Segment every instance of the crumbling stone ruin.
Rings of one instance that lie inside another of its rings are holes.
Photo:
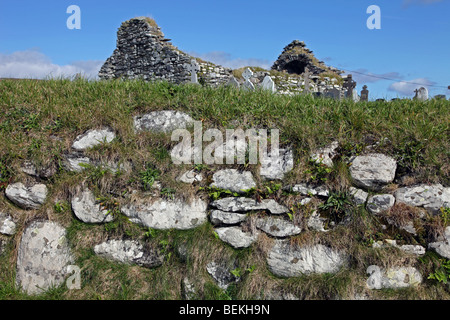
[[[332,73],[341,74],[344,72],[333,67],[326,66],[324,62],[318,60],[310,49],[308,49],[303,41],[295,40],[284,48],[282,53],[275,62],[272,67],[272,70],[284,71],[290,74],[295,74],[300,75],[305,72],[306,68],[314,75],[318,75],[325,72]]]
[[[117,47],[101,68],[99,74],[99,79],[142,79],[148,81],[162,80],[178,84],[192,82],[193,78],[201,84],[215,87],[221,85],[231,85],[239,87],[245,87],[246,80],[242,75],[247,67],[234,70],[192,56],[176,48],[164,35],[154,20],[146,17],[139,17],[123,22],[117,33]],[[248,80],[253,84],[249,88],[264,88],[263,82],[268,75],[274,83],[275,91],[280,94],[293,94],[304,93],[340,99],[346,97],[354,97],[354,95],[345,84],[345,77],[341,76],[342,71],[325,65],[324,61],[319,61],[307,47],[303,41],[295,40],[285,48],[270,70],[257,67],[249,67],[253,73]],[[196,72],[197,77],[192,76],[192,72]]]
[[[227,83],[231,76],[231,69],[225,68],[193,57],[185,53],[178,49],[170,43],[170,39],[166,39],[164,35],[153,19],[145,17],[139,17],[123,22],[117,33],[117,47],[99,71],[99,79],[105,79],[124,78],[128,79],[161,80],[176,83],[184,83],[190,81],[190,73],[189,69],[192,59],[196,60],[200,66],[199,75],[199,81],[212,86]]]

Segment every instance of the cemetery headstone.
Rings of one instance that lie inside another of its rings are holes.
[[[262,89],[267,90],[268,90],[273,93],[277,92],[276,91],[275,83],[269,75],[266,75],[263,80],[262,83]]]
[[[425,87],[421,87],[421,88],[415,90],[415,96],[414,98],[415,100],[424,101],[428,100],[428,91]]]
[[[253,75],[253,72],[248,68],[246,68],[242,75],[245,81],[243,85],[243,87],[244,89],[252,91],[256,89],[255,88],[253,84],[250,80],[250,79]]]
[[[191,74],[191,83],[199,84],[198,83],[198,81],[197,72],[200,71],[200,67],[196,60],[194,58],[192,61],[191,59],[191,63],[192,64],[188,65],[188,70]]]
[[[230,86],[237,88],[241,87],[240,86],[239,82],[237,80],[233,75],[228,82],[227,85]]]
[[[360,100],[363,101],[368,101],[369,91],[368,92],[367,87],[368,86],[364,85],[362,91],[361,90],[361,95]]]
[[[329,89],[325,92],[324,97],[331,98],[335,99],[340,100],[340,94],[341,94],[339,89],[335,88],[330,88],[332,89]]]
[[[303,76],[304,74],[304,93],[308,94],[310,91],[310,77],[311,73],[310,73],[308,68],[306,67]]]
[[[343,86],[346,90],[346,97],[349,98],[353,98],[353,91],[356,86],[356,82],[354,80],[353,82],[352,76],[350,73],[346,78],[344,82]]]

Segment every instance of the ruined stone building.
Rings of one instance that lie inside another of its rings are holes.
[[[139,17],[123,22],[118,30],[116,48],[111,56],[106,61],[99,71],[99,79],[141,79],[149,81],[161,80],[178,84],[191,82],[190,65],[194,59],[200,67],[197,73],[199,83],[210,86],[227,85],[231,80],[243,83],[242,72],[244,68],[233,70],[192,56],[178,49],[164,35],[154,20],[146,17]],[[340,70],[325,65],[323,61],[318,60],[302,41],[294,40],[283,51],[270,70],[249,66],[255,72],[250,80],[258,87],[265,76],[269,75],[276,84],[277,92],[283,94],[292,94],[306,92],[337,98],[348,96],[345,92],[344,81]]]

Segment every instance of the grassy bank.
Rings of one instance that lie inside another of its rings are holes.
[[[68,231],[68,237],[82,272],[82,290],[68,290],[63,286],[49,291],[37,298],[50,299],[181,299],[181,281],[185,275],[196,280],[199,299],[251,299],[259,297],[272,289],[291,293],[301,298],[314,299],[352,298],[363,293],[375,298],[402,299],[446,299],[450,297],[447,286],[428,279],[419,289],[368,291],[364,289],[367,265],[376,264],[386,266],[404,262],[409,263],[412,258],[395,248],[387,249],[381,253],[370,247],[371,241],[394,235],[381,228],[380,222],[361,208],[347,208],[354,218],[350,226],[335,229],[332,233],[303,232],[292,241],[329,243],[347,250],[352,256],[350,267],[335,275],[305,276],[293,279],[277,279],[266,268],[264,254],[272,239],[264,235],[251,249],[234,250],[216,238],[210,223],[189,231],[163,231],[147,230],[131,223],[124,217],[105,225],[86,225],[75,219],[70,208],[70,195],[79,184],[87,184],[114,209],[121,203],[121,195],[145,188],[144,172],[157,171],[162,186],[171,194],[182,197],[189,197],[196,193],[208,198],[208,193],[198,188],[206,186],[207,181],[195,187],[181,185],[174,180],[181,173],[194,166],[172,164],[169,152],[177,142],[172,142],[169,135],[148,133],[136,134],[133,129],[133,116],[157,110],[178,110],[188,113],[192,118],[203,121],[203,129],[275,128],[280,130],[280,145],[293,147],[295,157],[294,169],[287,175],[283,184],[298,182],[323,182],[334,192],[345,190],[350,184],[347,161],[367,148],[395,157],[398,164],[397,176],[391,188],[419,183],[439,183],[450,186],[450,102],[443,100],[418,101],[400,100],[389,102],[359,102],[312,98],[308,96],[284,96],[261,92],[238,91],[231,88],[214,89],[188,85],[179,86],[166,83],[147,83],[139,81],[107,81],[103,82],[56,80],[45,81],[23,80],[2,80],[0,84],[0,186],[2,194],[9,183],[30,179],[20,168],[26,159],[41,167],[54,166],[57,172],[48,182],[49,198],[40,210],[26,211],[17,209],[4,196],[0,196],[0,212],[9,212],[18,222],[18,232],[12,238],[0,237],[6,244],[6,250],[0,258],[0,299],[30,299],[14,286],[15,261],[21,233],[28,223],[38,217],[60,222]],[[85,153],[93,159],[127,161],[133,164],[133,171],[117,173],[93,167],[79,173],[66,172],[62,167],[63,154],[69,151],[74,139],[87,130],[106,126],[113,128],[117,137],[112,143],[92,148]],[[162,267],[152,269],[115,264],[95,256],[92,247],[101,241],[122,236],[152,243],[167,254]],[[242,281],[225,291],[217,287],[206,271],[206,263],[217,257],[236,259]],[[311,152],[336,140],[340,143],[339,157],[330,172],[323,172],[308,161]],[[429,252],[423,261],[413,261],[427,275],[435,271],[438,257]],[[279,192],[268,195],[295,205],[295,196]],[[403,240],[422,244],[423,238],[399,234]],[[201,168],[207,177],[220,166],[209,165]],[[425,226],[438,225],[445,223],[432,216]],[[185,262],[178,253],[180,247],[185,247],[189,258]],[[233,165],[242,168],[257,172],[258,166]],[[307,213],[293,210],[293,214],[302,215]],[[266,182],[258,181],[263,191]]]

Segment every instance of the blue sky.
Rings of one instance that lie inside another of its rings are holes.
[[[137,16],[149,16],[155,19],[166,36],[181,50],[225,66],[235,68],[247,65],[270,67],[286,45],[295,39],[304,41],[309,49],[313,50],[316,57],[330,65],[352,73],[358,84],[358,92],[365,83],[369,88],[371,98],[412,97],[414,89],[423,86],[427,87],[431,95],[446,94],[449,98],[450,72],[450,0],[345,0],[302,0],[278,1],[230,0],[112,1],[98,0],[94,1],[76,0],[33,1],[25,0],[8,1],[2,0],[0,4],[0,77],[27,77],[40,78],[48,76],[70,75],[80,71],[94,77],[102,63],[112,54],[116,44],[116,32],[122,22]],[[378,5],[381,10],[381,30],[368,30],[366,23],[370,15],[366,11],[369,5]],[[66,11],[71,4],[81,8],[81,30],[69,30],[65,23],[70,15]],[[383,80],[379,77],[394,80]]]

